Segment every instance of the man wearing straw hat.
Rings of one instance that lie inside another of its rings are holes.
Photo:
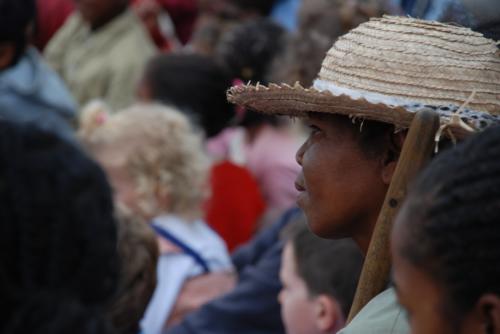
[[[324,59],[321,70],[312,88],[306,89],[299,85],[235,86],[227,93],[230,101],[260,112],[303,117],[310,128],[310,135],[295,156],[302,170],[296,181],[296,187],[300,192],[297,202],[305,213],[311,230],[319,236],[327,238],[352,237],[363,251],[367,251],[375,224],[393,175],[408,128],[416,112],[430,109],[440,114],[441,131],[454,139],[463,137],[497,122],[500,114],[500,55],[495,43],[470,29],[410,18],[385,16],[366,22],[337,40]],[[341,333],[405,333],[410,332],[400,308],[397,304],[393,289],[389,288],[371,300]]]

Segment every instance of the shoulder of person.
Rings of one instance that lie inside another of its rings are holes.
[[[394,288],[389,288],[378,295],[369,302],[344,329],[337,333],[342,334],[353,334],[357,333],[372,334],[407,334],[411,332],[403,308],[398,304],[395,293]]]

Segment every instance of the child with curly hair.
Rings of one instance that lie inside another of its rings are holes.
[[[187,279],[204,273],[231,270],[231,263],[224,241],[202,220],[202,204],[207,194],[207,172],[210,164],[202,149],[201,139],[193,130],[187,118],[177,111],[163,106],[141,104],[111,115],[98,108],[91,108],[83,114],[81,134],[84,144],[104,167],[108,174],[115,191],[115,198],[117,202],[125,205],[136,214],[149,221],[158,238],[160,250],[160,256],[157,267],[158,280],[156,289],[141,324],[142,330],[147,333],[160,333],[167,322],[180,290]]]

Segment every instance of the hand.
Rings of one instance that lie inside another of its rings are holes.
[[[217,272],[198,276],[189,280],[184,284],[169,318],[167,322],[167,327],[174,325],[179,322],[188,314],[194,311],[206,303],[234,289],[236,282],[236,275],[231,272]]]

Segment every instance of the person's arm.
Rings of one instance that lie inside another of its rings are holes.
[[[180,324],[167,330],[166,334],[209,333],[236,333],[240,334],[251,333],[284,333],[280,315],[280,307],[277,300],[277,296],[281,288],[279,277],[279,271],[281,260],[282,243],[278,242],[262,256],[262,259],[257,264],[248,266],[241,271],[238,282],[234,290],[223,296],[206,304],[196,311],[186,316]]]
[[[250,242],[238,250],[233,257],[233,262],[238,269],[239,275],[235,288],[230,292],[206,304],[199,309],[186,316],[180,324],[167,330],[166,334],[209,333],[236,333],[240,334],[251,333],[284,333],[277,296],[281,288],[279,273],[281,262],[282,243],[279,239],[280,232],[300,211],[296,208],[285,213],[280,221],[261,233]]]

